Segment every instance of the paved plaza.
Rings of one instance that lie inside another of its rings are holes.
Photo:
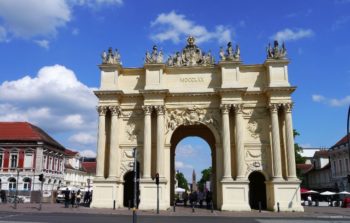
[[[176,207],[175,213],[173,209],[162,211],[158,214],[154,211],[149,211],[137,210],[137,216],[180,216],[207,217],[211,216],[222,217],[235,217],[242,218],[240,217],[258,218],[298,218],[303,219],[307,218],[314,219],[316,218],[321,219],[346,219],[350,221],[350,213],[349,209],[337,207],[304,207],[306,212],[278,212],[262,211],[261,213],[257,210],[250,211],[234,212],[214,210],[214,211],[199,208],[195,208],[194,213],[191,207]],[[26,204],[19,204],[15,210],[13,204],[0,204],[0,213],[4,214],[5,213],[15,215],[19,213],[44,214],[54,213],[69,214],[80,214],[103,215],[109,215],[132,216],[132,209],[125,208],[116,210],[104,208],[90,208],[82,206],[75,208],[64,208],[63,204],[42,204],[42,210],[38,211],[39,204],[24,203]],[[1,215],[0,220],[2,220]]]

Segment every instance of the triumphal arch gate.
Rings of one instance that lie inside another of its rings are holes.
[[[164,62],[163,53],[154,46],[151,52],[146,52],[143,68],[129,68],[121,66],[120,52],[110,49],[102,54],[101,75],[101,86],[95,93],[99,100],[98,109],[99,115],[97,169],[94,184],[92,207],[111,208],[115,202],[117,207],[127,206],[132,199],[133,189],[132,185],[133,177],[133,147],[138,149],[138,209],[155,209],[157,205],[157,186],[154,179],[156,172],[160,177],[160,209],[167,209],[172,205],[174,192],[174,162],[176,144],[183,138],[189,136],[199,136],[208,142],[212,153],[212,183],[213,201],[216,208],[223,210],[241,211],[256,208],[260,205],[269,210],[277,210],[277,205],[283,211],[303,211],[300,202],[300,182],[296,175],[292,118],[292,104],[291,94],[295,89],[288,81],[288,61],[284,44],[280,47],[277,42],[267,48],[267,58],[263,64],[247,65],[242,63],[239,46],[232,46],[231,42],[227,44],[227,48],[219,50],[219,62],[215,63],[214,59],[210,52],[205,53],[197,46],[193,37],[188,37],[186,46],[180,51],[171,56]]]

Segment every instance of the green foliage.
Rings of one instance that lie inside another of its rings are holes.
[[[176,179],[178,183],[178,187],[185,189],[187,192],[188,188],[188,183],[186,179],[183,174],[184,173],[178,172],[176,174]]]
[[[205,184],[208,181],[210,181],[212,172],[212,167],[210,167],[201,171],[202,175],[202,177],[197,183],[197,187],[198,185],[199,190],[203,191]]]
[[[298,143],[296,143],[294,144],[295,148],[295,159],[297,164],[301,164],[305,163],[306,159],[304,156],[303,158],[301,154],[303,151],[302,147],[300,147]],[[294,128],[293,133],[295,139],[296,136],[300,136],[300,135]]]

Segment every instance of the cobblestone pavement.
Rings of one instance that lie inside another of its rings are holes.
[[[350,209],[335,207],[305,207],[305,212],[279,212],[281,213],[267,211],[263,211],[260,213],[254,210],[249,212],[231,212],[214,210],[213,213],[209,210],[196,208],[194,213],[191,208],[177,207],[175,212],[171,209],[164,211],[160,211],[159,215],[164,216],[215,216],[248,217],[269,217],[276,218],[287,217],[294,218],[298,217],[303,218],[350,218]],[[0,212],[7,212],[42,213],[70,213],[101,214],[124,215],[132,215],[132,210],[128,210],[127,208],[116,209],[116,210],[104,208],[105,209],[90,208],[81,206],[77,208],[64,208],[63,204],[42,204],[42,210],[38,211],[39,204],[24,203],[26,204],[18,204],[15,210],[13,204],[0,204]],[[155,211],[148,211],[138,210],[136,214],[145,216],[150,215],[157,215]]]

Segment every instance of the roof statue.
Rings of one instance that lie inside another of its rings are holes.
[[[180,67],[183,66],[209,66],[214,64],[214,59],[212,56],[210,51],[207,53],[203,53],[200,48],[196,45],[195,44],[195,39],[193,36],[189,36],[187,40],[187,44],[185,48],[180,52],[177,52],[169,57],[167,61],[167,65],[170,66]]]
[[[161,49],[158,53],[158,51],[157,47],[155,44],[152,49],[152,53],[150,54],[147,50],[145,57],[145,61],[144,59],[145,64],[159,63],[163,63],[163,54]]]
[[[118,51],[118,49],[116,49],[113,53],[113,50],[112,47],[109,48],[107,54],[104,50],[101,56],[102,58],[102,63],[105,64],[121,64],[121,60],[119,59],[121,59],[120,55]]]
[[[221,46],[219,54],[221,62],[222,61],[240,61],[240,49],[238,43],[235,50],[232,46],[232,42],[228,42],[226,52],[225,52]]]
[[[272,48],[270,42],[266,50],[267,52],[267,59],[277,59],[275,60],[282,59],[286,59],[286,57],[287,51],[285,47],[285,43],[283,42],[281,49],[277,40],[274,41],[274,45]]]

